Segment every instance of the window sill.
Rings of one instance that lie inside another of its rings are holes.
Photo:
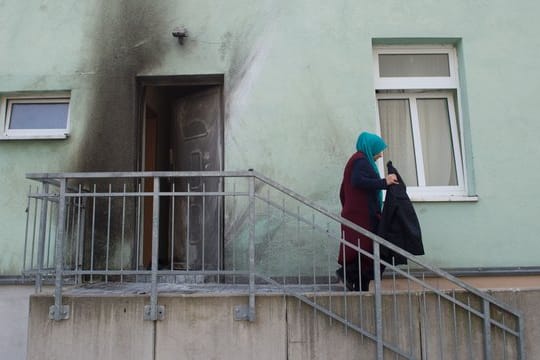
[[[446,195],[424,194],[425,195],[417,194],[408,194],[412,202],[477,202],[479,199],[477,195]]]
[[[53,140],[64,139],[68,138],[68,134],[50,134],[48,135],[20,135],[0,136],[0,141],[21,140],[49,140],[47,139]]]

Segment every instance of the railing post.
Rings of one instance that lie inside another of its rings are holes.
[[[74,231],[75,255],[75,260],[74,269],[77,274],[75,280],[77,284],[81,284],[82,280],[82,276],[80,272],[82,269],[82,261],[84,246],[83,242],[84,240],[83,236],[84,230],[84,213],[82,210],[82,186],[83,185],[79,184],[78,189],[78,197],[73,200],[73,205],[76,210],[76,214],[74,210],[73,216],[76,220],[77,227]],[[81,213],[83,214],[81,217]]]
[[[491,345],[491,322],[490,307],[490,303],[487,299],[483,299],[483,310],[484,316],[483,314],[484,326],[484,360],[492,360]]]
[[[164,306],[158,306],[157,301],[158,292],[157,291],[158,254],[159,236],[159,206],[160,178],[156,176],[153,179],[153,207],[152,230],[152,248],[151,271],[151,288],[150,305],[146,305],[144,308],[144,319],[153,321],[158,320],[163,320],[164,316]]]
[[[255,179],[253,175],[249,179],[249,218],[250,222],[249,233],[249,306],[248,321],[255,321],[255,243],[254,245],[255,237]]]
[[[374,292],[375,302],[375,310],[376,332],[376,337],[377,341],[376,345],[377,351],[377,355],[376,360],[383,360],[383,341],[382,308],[381,280],[380,263],[380,247],[379,242],[373,241],[373,262],[374,282],[375,294]]]
[[[39,230],[38,247],[37,261],[38,271],[36,275],[36,291],[41,293],[42,287],[42,272],[43,268],[44,252],[46,232],[47,219],[48,201],[48,195],[49,183],[43,183],[43,196],[41,205]]]
[[[66,214],[66,187],[67,179],[60,179],[59,207],[58,205],[58,229],[55,247],[55,266],[56,270],[55,287],[55,291],[54,296],[55,304],[49,308],[49,318],[55,320],[63,320],[69,318],[69,306],[65,305],[62,305],[63,270],[64,261],[63,252],[65,236]]]
[[[523,315],[519,315],[518,318],[518,330],[519,334],[518,343],[518,359],[521,360],[525,360],[526,358],[525,354],[524,341],[524,322]]]

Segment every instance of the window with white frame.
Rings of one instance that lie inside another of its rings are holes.
[[[375,84],[379,125],[381,134],[388,144],[388,148],[384,154],[384,161],[392,160],[407,184],[409,194],[413,200],[450,200],[455,196],[466,197],[465,170],[463,161],[461,132],[459,123],[457,58],[455,48],[450,46],[412,47],[382,46],[374,48]]]
[[[18,95],[1,97],[1,118],[3,125],[2,139],[31,139],[42,138],[61,139],[67,137],[69,130],[69,107],[70,99],[69,94],[64,94],[31,95],[20,96]]]

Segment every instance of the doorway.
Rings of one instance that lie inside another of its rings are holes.
[[[141,77],[137,78],[138,87],[139,109],[141,116],[141,154],[140,165],[142,171],[219,171],[223,169],[223,75],[210,75],[206,76]],[[223,262],[223,200],[217,196],[178,196],[174,197],[160,197],[159,222],[159,267],[181,270],[212,270],[221,269]],[[160,186],[160,191],[191,192],[197,193],[221,191],[222,182],[219,178],[197,177],[188,178],[162,179]],[[149,267],[151,260],[152,226],[152,197],[146,197],[144,202],[141,256],[139,262],[145,267]],[[152,191],[152,182],[147,180],[144,184],[145,192]]]

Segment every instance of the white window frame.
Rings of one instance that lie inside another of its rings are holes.
[[[409,194],[418,197],[422,195],[443,195],[447,194],[458,195],[463,195],[465,190],[463,164],[461,156],[460,140],[458,126],[455,112],[454,97],[451,91],[447,91],[437,92],[436,91],[418,93],[406,92],[397,94],[391,93],[385,93],[377,94],[377,101],[381,99],[404,100],[408,100],[409,104],[410,116],[416,165],[416,173],[418,182],[418,186],[408,186]],[[450,134],[452,142],[457,180],[457,186],[427,186],[425,179],[424,162],[420,131],[420,124],[416,105],[418,99],[446,99],[448,108],[450,127]]]
[[[0,119],[2,127],[2,132],[0,136],[0,140],[13,140],[36,139],[64,139],[69,136],[70,120],[70,93],[56,93],[54,94],[11,95],[0,97]],[[52,103],[64,103],[68,104],[68,110],[65,128],[51,129],[10,129],[12,110],[13,104],[50,104]]]
[[[466,168],[463,153],[463,147],[464,141],[461,120],[461,111],[459,105],[459,88],[457,54],[455,48],[450,45],[435,46],[431,45],[419,46],[389,46],[377,46],[373,48],[374,73],[374,82],[377,103],[381,99],[404,99],[409,100],[410,114],[413,136],[414,149],[417,167],[418,186],[407,186],[408,194],[413,201],[477,201],[477,196],[467,196]],[[457,172],[457,186],[426,186],[425,181],[418,115],[417,111],[416,100],[421,98],[443,98],[447,99],[450,127],[456,172]],[[447,54],[449,61],[449,76],[409,77],[379,77],[379,54]],[[376,109],[377,123],[379,134],[381,133],[380,119],[377,104]],[[384,158],[378,164],[382,174],[385,169],[385,162]],[[377,90],[390,92],[377,92]]]

